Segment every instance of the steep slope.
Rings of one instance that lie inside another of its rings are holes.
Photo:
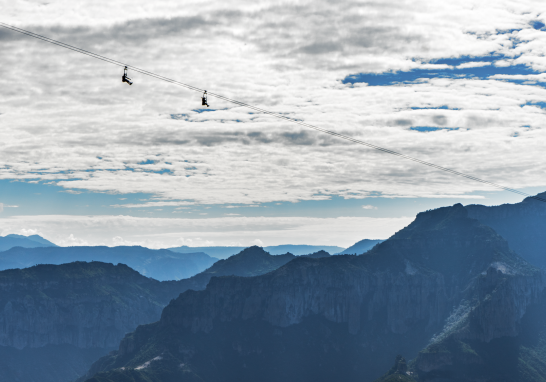
[[[419,381],[469,382],[476,381],[537,382],[546,381],[546,295],[544,290],[539,296],[535,295],[537,289],[528,288],[528,278],[518,270],[501,265],[490,269],[481,276],[475,288],[477,292],[477,298],[465,300],[455,309],[443,331],[433,339],[429,345],[421,351],[412,366],[413,373]],[[536,283],[540,283],[539,277],[535,277]]]
[[[514,204],[506,204],[498,206],[490,207],[479,205],[472,205],[466,206],[470,216],[491,227],[499,234],[507,240],[511,248],[517,253],[532,264],[546,270],[546,203],[531,198],[527,198],[520,203]],[[546,192],[536,195],[542,198],[546,199]]]
[[[89,369],[90,365],[117,345],[124,334],[134,329],[137,325],[156,321],[160,317],[161,309],[171,300],[190,287],[204,289],[212,275],[233,275],[248,276],[262,274],[274,270],[294,258],[291,254],[276,256],[269,255],[259,247],[251,247],[228,259],[220,261],[194,280],[167,281],[161,282],[143,276],[123,264],[115,265],[98,262],[87,263],[81,262],[58,265],[40,265],[24,269],[13,269],[0,272],[0,380],[26,382],[38,380],[54,382],[74,380]],[[318,252],[309,256],[319,257],[330,256],[325,252]]]
[[[339,255],[347,254],[351,254],[358,255],[363,254],[371,249],[376,245],[384,241],[385,240],[373,240],[365,239],[358,242],[346,249],[341,252],[337,253]]]
[[[37,235],[26,236],[11,234],[4,237],[0,236],[0,252],[8,250],[14,247],[32,248],[41,247],[57,247],[56,245]]]
[[[100,261],[125,264],[146,276],[152,277],[158,280],[174,280],[190,277],[208,268],[218,260],[203,253],[192,253],[184,254],[176,253],[166,250],[153,250],[138,246],[129,247],[125,246],[113,247],[97,246],[99,247],[58,247],[36,248],[24,248],[16,247],[0,253],[0,270],[18,268],[26,268],[38,264],[60,264],[78,261]]]
[[[442,382],[471,382],[475,381],[506,382],[546,382],[546,299],[543,293],[539,303],[528,307],[518,326],[517,333],[499,337],[487,342],[469,338],[468,334],[457,330],[452,330],[434,341],[420,352],[418,356],[411,366],[412,373],[419,382],[431,381]],[[466,321],[471,323],[475,317],[470,314]]]
[[[77,262],[63,265],[40,265],[25,269],[4,270],[0,272],[0,381],[70,381],[83,374],[96,359],[114,348],[125,334],[135,329],[138,325],[155,321],[159,319],[162,308],[181,291],[175,282],[161,282],[145,277],[123,264],[115,265],[98,262],[87,263]]]
[[[521,318],[543,289],[541,274],[511,251],[505,241],[491,229],[470,218],[462,205],[455,206],[419,214],[413,223],[363,256],[333,256],[321,258],[298,257],[275,271],[256,277],[213,277],[204,291],[186,291],[164,309],[160,322],[140,327],[121,341],[118,352],[99,360],[87,375],[92,382],[139,380],[168,382],[191,376],[206,381],[334,381],[370,381],[383,374],[396,354],[414,357],[444,325],[454,306],[460,305],[463,299],[481,299],[477,288],[483,273],[493,275],[487,280],[492,288],[501,279],[492,273],[508,269],[516,276],[505,284],[507,299],[494,299],[483,312],[492,320],[478,321],[484,328],[479,339],[487,341],[516,331]],[[497,320],[496,311],[508,313]]]

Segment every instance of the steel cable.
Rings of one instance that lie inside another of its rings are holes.
[[[428,162],[388,149],[363,141],[341,134],[325,129],[273,112],[208,91],[207,95],[268,115],[318,131],[346,140],[389,154],[393,155],[458,176],[495,187],[504,190],[541,201],[546,203],[546,199],[528,194],[524,192],[511,188],[451,169]],[[174,80],[140,68],[126,64],[92,52],[55,40],[42,35],[0,22],[0,26],[13,31],[71,50],[118,66],[125,67],[136,72],[164,81],[198,92],[203,92],[206,90]]]

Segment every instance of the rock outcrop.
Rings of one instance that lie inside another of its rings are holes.
[[[275,271],[253,278],[229,277],[212,278],[205,291],[186,291],[165,308],[158,323],[139,328],[121,341],[118,353],[102,360],[89,376],[98,371],[92,381],[113,381],[112,376],[138,372],[151,381],[167,380],[162,373],[168,370],[175,374],[183,369],[209,381],[252,380],[275,381],[327,380],[370,381],[382,374],[396,353],[414,357],[434,335],[446,328],[446,320],[466,338],[483,341],[517,333],[519,323],[528,306],[539,299],[544,287],[541,273],[510,250],[506,241],[490,228],[469,217],[466,209],[461,204],[419,214],[413,223],[362,256],[337,256],[321,258],[297,258]],[[275,362],[288,359],[284,369]],[[298,359],[298,368],[291,369],[289,364]],[[161,364],[151,361],[161,356]],[[138,368],[147,361],[146,368]]]
[[[118,347],[120,340],[139,325],[155,322],[159,319],[163,308],[174,298],[187,289],[204,289],[213,275],[258,275],[274,270],[293,259],[294,255],[271,256],[258,246],[247,249],[227,260],[222,261],[193,278],[176,281],[158,281],[144,276],[123,264],[116,265],[98,262],[77,262],[59,265],[40,265],[28,268],[0,271],[0,380],[55,382],[70,381],[77,378],[88,370],[92,362]],[[94,252],[84,247],[84,256]],[[316,255],[323,256],[329,255],[324,252]],[[151,251],[141,251],[149,255]]]

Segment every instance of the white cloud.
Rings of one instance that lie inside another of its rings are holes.
[[[254,239],[256,240],[251,241],[251,245],[255,245],[258,246],[263,247],[264,245],[263,241],[259,239]]]
[[[80,239],[74,236],[74,234],[70,234],[69,236],[63,239],[58,240],[56,243],[60,246],[67,246],[65,247],[72,246],[88,246],[90,245],[86,240]],[[103,243],[97,243],[97,245],[101,245]]]
[[[0,219],[0,231],[8,233],[17,232],[23,227],[31,227],[59,245],[141,245],[153,248],[162,248],[183,245],[195,246],[212,245],[239,245],[252,243],[258,234],[262,241],[270,245],[295,244],[337,245],[347,247],[364,238],[386,238],[410,223],[414,219],[408,217],[396,218],[343,217],[335,218],[287,217],[228,217],[195,219],[173,218],[140,218],[128,216],[105,216],[42,215],[38,216],[18,216]]]
[[[488,80],[438,78],[400,86],[349,86],[339,81],[350,74],[418,69],[440,70],[452,67],[430,63],[434,59],[497,54],[508,57],[495,62],[496,66],[523,64],[546,69],[544,54],[545,33],[531,29],[529,22],[545,11],[543,2],[470,1],[446,2],[415,1],[363,2],[227,2],[221,3],[188,1],[183,8],[171,2],[154,2],[153,8],[140,1],[82,1],[76,9],[64,0],[42,6],[19,0],[0,0],[8,20],[18,25],[197,86],[431,162],[514,188],[545,185],[543,174],[546,165],[535,160],[542,157],[546,117],[537,107],[520,107],[528,102],[541,102],[546,96],[546,89],[500,81],[501,76]],[[120,69],[57,47],[2,31],[0,38],[2,76],[0,86],[4,91],[2,116],[5,139],[0,142],[0,179],[42,180],[63,186],[68,192],[145,193],[157,197],[151,202],[114,205],[120,208],[142,208],[184,205],[190,203],[248,205],[279,201],[322,200],[335,195],[351,199],[377,195],[389,197],[469,197],[469,193],[491,188],[343,141],[234,106],[211,96],[211,111],[199,113],[199,94],[131,72],[135,84],[130,87],[120,82]],[[410,130],[411,125],[459,128],[424,134]],[[466,68],[484,63],[474,62],[458,65]],[[448,106],[449,110],[418,108]]]
[[[0,212],[2,212],[4,208],[17,208],[20,206],[14,205],[8,205],[1,203],[0,204]]]
[[[377,208],[376,206],[370,205],[363,205],[362,207],[363,209],[372,210],[376,210]]]
[[[457,66],[457,69],[462,69],[478,67],[490,66],[491,64],[491,62],[466,62],[468,63],[464,63]]]
[[[126,208],[140,208],[157,207],[172,206],[176,206],[193,205],[196,203],[190,202],[181,201],[175,202],[166,201],[163,201],[159,202],[149,202],[138,204],[127,204],[121,205],[117,204],[115,205],[111,205],[111,207]],[[182,209],[184,208],[177,207],[177,209]]]

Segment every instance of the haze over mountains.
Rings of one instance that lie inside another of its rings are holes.
[[[245,248],[234,256],[214,262],[197,274],[175,281],[158,281],[145,277],[129,267],[98,262],[82,262],[0,271],[0,380],[62,382],[74,380],[98,382],[243,381],[375,381],[462,382],[489,381],[543,382],[546,378],[546,301],[543,244],[546,227],[546,206],[529,198],[518,204],[492,207],[455,205],[418,214],[414,222],[385,241],[363,240],[344,251],[365,254],[332,256],[324,250],[300,257],[290,253],[275,256],[258,247]],[[137,262],[144,272],[181,272],[180,262],[161,265],[163,261],[180,261],[185,254],[165,250],[155,251],[139,247],[94,247],[86,247],[50,248],[14,248],[0,253],[0,263],[22,264],[43,259],[66,263],[81,256],[90,261],[97,255],[110,262],[116,257]]]
[[[0,252],[7,250],[14,247],[32,248],[41,247],[58,247],[55,244],[50,242],[43,238],[38,235],[25,236],[13,234],[10,234],[3,237],[0,235]]]
[[[490,227],[469,216],[473,207],[467,209],[460,204],[419,214],[413,223],[362,256],[297,257],[276,270],[256,277],[212,277],[204,291],[186,291],[167,306],[158,322],[140,327],[121,341],[118,351],[98,361],[87,374],[88,381],[174,381],[178,379],[212,381],[333,381],[371,381],[389,371],[382,380],[457,381],[542,381],[546,376],[546,366],[544,362],[546,324],[540,315],[546,310],[543,272],[514,252],[507,241]],[[400,359],[391,367],[397,353],[414,360],[409,364],[409,376]],[[546,219],[537,219],[542,228],[546,230]],[[524,201],[517,208],[528,208]]]
[[[304,245],[278,245],[276,246],[268,246],[264,247],[265,251],[273,255],[279,255],[287,253],[290,253],[297,256],[301,255],[305,255],[323,250],[331,254],[336,254],[344,251],[344,248],[336,246],[326,246]],[[225,259],[245,249],[247,247],[224,247],[220,246],[204,247],[195,247],[181,246],[183,247],[168,248],[172,251],[181,253],[185,253],[201,251],[219,259]]]
[[[162,309],[170,300],[190,288],[196,290],[204,289],[212,276],[247,276],[260,275],[276,269],[294,258],[292,254],[276,256],[270,255],[260,247],[250,247],[226,260],[221,260],[205,271],[189,279],[160,282],[143,276],[123,264],[114,265],[101,262],[76,262],[58,265],[39,265],[24,269],[0,270],[0,328],[0,380],[53,382],[70,381],[85,373],[94,361],[114,349],[126,333],[135,329],[137,325],[158,321]],[[315,258],[331,256],[323,251],[308,256]]]
[[[138,246],[98,247],[85,247],[51,247],[29,248],[15,247],[0,253],[0,269],[24,268],[39,264],[61,264],[76,261],[102,261],[116,264],[123,263],[138,271],[143,275],[160,280],[175,280],[190,277],[210,267],[217,259],[213,258],[202,252],[192,253],[177,253],[167,250],[154,250]]]

